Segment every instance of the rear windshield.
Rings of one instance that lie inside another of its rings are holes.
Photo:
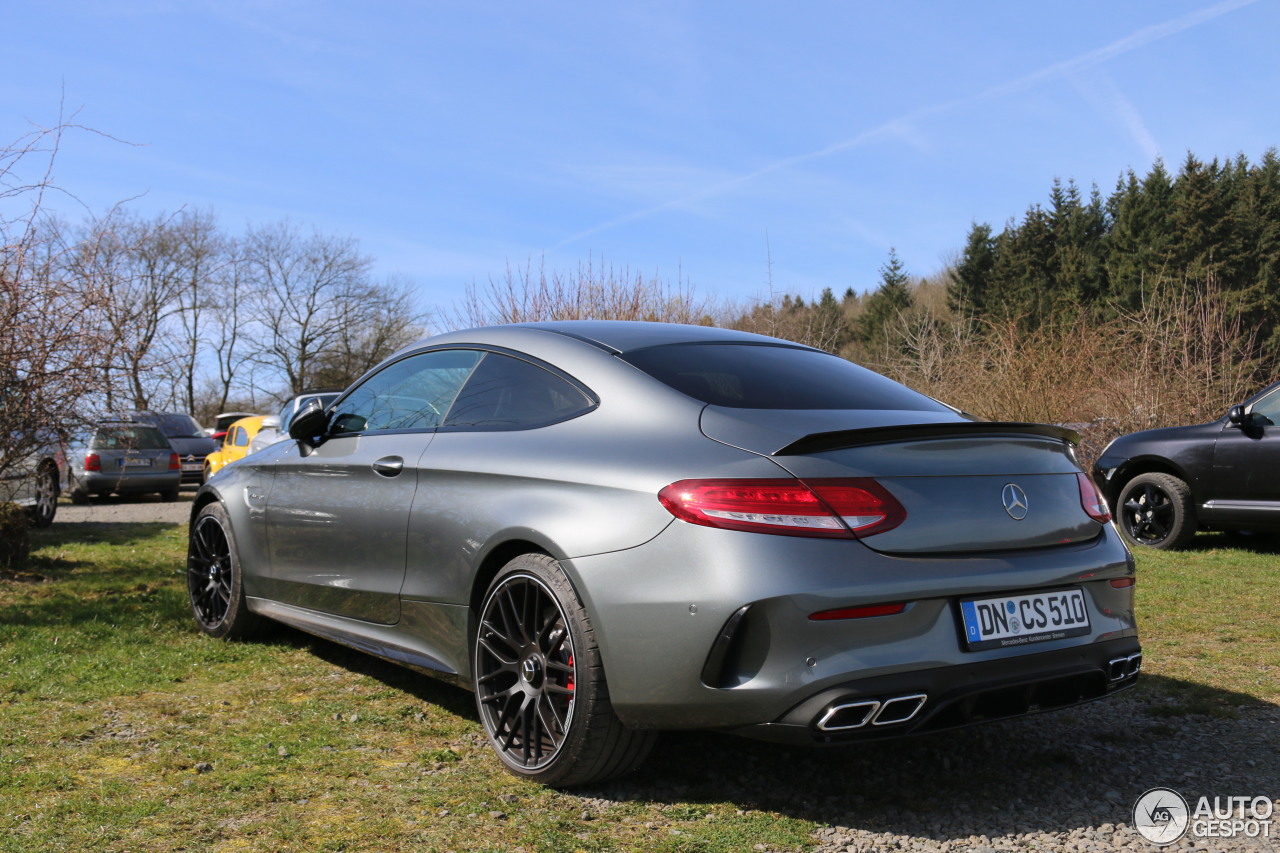
[[[157,428],[146,426],[104,426],[97,430],[93,443],[94,448],[100,450],[122,449],[127,450],[163,450],[170,449],[170,444]]]
[[[773,345],[702,343],[657,346],[622,354],[621,358],[676,390],[709,404],[731,408],[817,410],[875,410],[950,411],[943,405],[896,382],[839,357],[812,350]]]

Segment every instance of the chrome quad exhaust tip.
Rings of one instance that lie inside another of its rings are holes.
[[[1138,652],[1125,657],[1114,658],[1109,661],[1107,667],[1107,675],[1110,682],[1118,682],[1136,675],[1140,671],[1142,662],[1142,653]]]
[[[916,717],[927,701],[927,694],[919,693],[882,699],[870,699],[832,705],[824,711],[815,724],[815,728],[824,732],[841,732],[861,728],[868,725],[885,726],[905,723]]]

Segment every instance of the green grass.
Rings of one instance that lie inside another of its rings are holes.
[[[186,542],[181,527],[156,524],[58,524],[33,534],[34,556],[26,570],[0,575],[0,851],[465,851],[685,851],[794,850],[810,846],[824,815],[853,802],[866,805],[868,828],[892,824],[893,799],[860,773],[904,756],[902,773],[919,774],[918,807],[967,793],[973,777],[937,772],[952,737],[982,743],[987,728],[847,751],[796,750],[708,734],[671,734],[639,773],[599,790],[565,794],[522,782],[501,771],[485,742],[468,692],[282,628],[266,641],[229,644],[203,638],[190,623],[181,574]],[[1139,605],[1151,694],[1151,732],[1188,713],[1232,714],[1251,702],[1280,702],[1280,574],[1275,553],[1227,546],[1227,541],[1205,536],[1194,550],[1177,555],[1140,554]],[[1070,751],[1034,745],[1025,747],[1030,768],[1053,784],[1074,765]]]
[[[1280,704],[1280,541],[1269,537],[1250,538],[1220,533],[1199,535],[1188,550],[1169,554],[1143,549],[1137,553],[1139,581],[1136,590],[1140,632],[1146,670],[1186,683],[1182,700],[1198,708],[1215,705],[1219,709],[1256,700]]]

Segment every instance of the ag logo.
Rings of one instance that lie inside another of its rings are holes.
[[[1153,788],[1144,793],[1134,804],[1133,813],[1134,826],[1143,837],[1155,844],[1162,846],[1176,842],[1186,833],[1190,818],[1190,813],[1185,799],[1177,792],[1167,788]]]

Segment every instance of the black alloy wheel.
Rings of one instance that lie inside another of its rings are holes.
[[[565,787],[602,781],[632,770],[649,753],[655,734],[626,729],[613,713],[591,624],[564,572],[550,556],[531,554],[514,559],[494,579],[484,600],[475,633],[473,678],[480,718],[494,749],[511,773],[550,785]]]
[[[1130,544],[1166,550],[1184,547],[1195,534],[1197,525],[1189,490],[1185,482],[1171,474],[1149,473],[1138,476],[1125,485],[1120,495],[1119,527],[1124,537]]]
[[[243,593],[239,563],[225,510],[220,503],[212,503],[202,509],[191,529],[187,565],[187,574],[189,598],[197,625],[202,631],[214,637],[233,639],[249,636],[257,620],[248,610]]]
[[[530,574],[511,574],[491,592],[483,614],[477,644],[478,694],[485,725],[505,761],[521,771],[537,771],[555,759],[574,720],[576,677],[574,644],[567,627],[567,618],[556,597],[541,580]]]

